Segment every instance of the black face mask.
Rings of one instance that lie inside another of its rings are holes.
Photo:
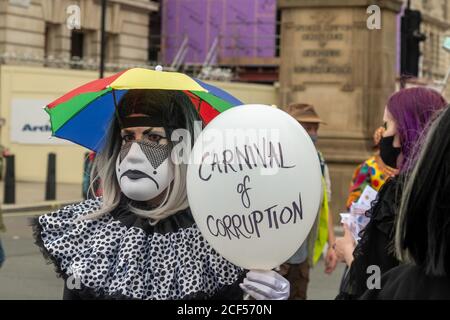
[[[398,148],[393,146],[394,136],[387,136],[389,137],[384,137],[380,140],[379,144],[380,152],[380,156],[384,163],[389,166],[393,168],[397,168],[397,161],[398,157],[401,152],[401,148]]]

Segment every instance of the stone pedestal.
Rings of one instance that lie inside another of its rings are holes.
[[[382,124],[384,107],[388,97],[395,89],[397,37],[397,14],[400,10],[402,2],[395,0],[279,0],[278,4],[282,12],[281,43],[280,94],[280,106],[284,107],[293,102],[309,103],[315,106],[318,113],[327,124],[320,127],[318,148],[323,152],[329,165],[332,179],[332,209],[336,216],[344,210],[351,176],[356,166],[369,157],[372,152],[372,136],[375,129]],[[381,29],[368,29],[367,20],[371,15],[366,9],[373,4],[379,5],[381,18]]]

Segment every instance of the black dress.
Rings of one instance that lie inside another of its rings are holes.
[[[401,177],[394,177],[386,182],[378,193],[376,201],[371,208],[366,214],[371,219],[360,235],[361,238],[354,251],[354,260],[348,272],[343,281],[339,294],[336,299],[343,299],[347,300],[358,299],[368,289],[367,284],[368,278],[374,274],[367,270],[369,266],[378,266],[381,273],[381,275],[400,264],[395,256],[393,247],[396,212],[401,199]]]
[[[369,290],[360,298],[367,300],[435,300],[450,299],[450,277],[435,277],[427,276],[421,267],[410,264],[405,264],[392,269],[381,277],[381,290]]]
[[[128,208],[128,201],[123,198],[119,206],[111,212],[97,219],[76,221],[75,219],[90,214],[101,207],[101,198],[87,200],[79,204],[65,207],[53,213],[42,215],[33,221],[34,234],[36,242],[45,256],[55,265],[57,273],[65,280],[64,299],[147,299],[162,300],[185,299],[243,299],[243,293],[239,286],[245,275],[245,271],[229,262],[219,255],[205,240],[197,227],[189,209],[181,211],[161,221],[154,226],[150,225],[147,219],[130,212]]]

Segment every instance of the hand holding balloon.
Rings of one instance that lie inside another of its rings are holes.
[[[257,300],[287,300],[289,296],[290,290],[290,286],[289,281],[275,271],[252,270],[248,272],[244,281],[240,285],[241,289],[248,294],[253,298]]]

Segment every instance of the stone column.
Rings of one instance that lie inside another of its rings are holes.
[[[403,1],[392,0],[279,0],[278,5],[282,11],[280,85],[280,106],[284,107],[293,102],[302,102],[314,105],[319,114],[327,124],[320,127],[318,147],[324,154],[330,168],[332,183],[332,209],[335,215],[335,224],[339,221],[336,215],[344,210],[350,181],[355,167],[368,158],[372,152],[372,136],[375,129],[382,124],[384,107],[388,97],[395,91],[397,14],[400,10]],[[371,14],[367,13],[367,8],[374,4],[379,6],[381,17],[381,29],[368,29],[367,21]]]

